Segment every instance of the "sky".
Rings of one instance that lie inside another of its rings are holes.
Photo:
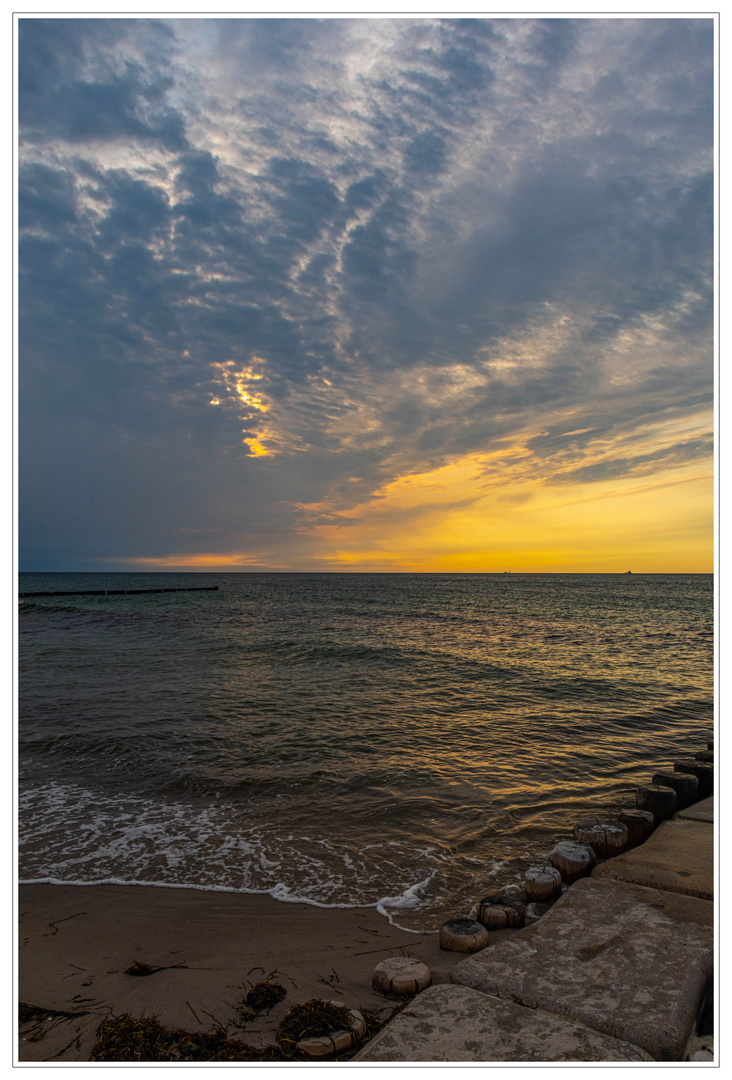
[[[714,27],[711,18],[20,18],[18,20],[18,228],[19,566],[21,570],[532,572],[707,572],[713,571],[714,225]]]

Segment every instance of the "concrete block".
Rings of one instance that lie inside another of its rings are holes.
[[[540,1010],[531,1009],[461,986],[438,985],[420,994],[353,1058],[354,1062],[496,1062],[550,1062],[554,1061],[621,1062],[649,1061],[653,1059],[640,1048]]]
[[[714,824],[714,797],[711,796],[681,811],[675,815],[675,819],[679,818],[685,820],[701,821]]]
[[[680,1060],[713,971],[713,904],[696,898],[594,877],[576,882],[540,921],[457,965],[452,976],[454,982],[533,1008],[539,1008],[640,1047],[658,1061]]]
[[[714,900],[714,830],[708,823],[678,817],[662,824],[643,845],[604,863],[593,871],[594,878],[610,878],[648,887],[698,897],[705,900]]]

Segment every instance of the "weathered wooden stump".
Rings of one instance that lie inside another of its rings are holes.
[[[603,859],[612,857],[621,853],[629,847],[628,829],[619,822],[608,822],[586,821],[578,823],[574,828],[573,835],[574,840],[589,844],[593,849],[598,857]]]
[[[525,885],[527,899],[531,902],[542,904],[550,902],[556,898],[561,893],[561,874],[553,865],[544,865],[532,867],[526,872]]]
[[[594,851],[588,844],[575,841],[561,841],[555,846],[550,855],[550,860],[553,866],[560,871],[563,880],[569,884],[582,877],[588,875],[597,862],[597,857]]]
[[[574,827],[573,832],[573,840],[588,844],[592,847],[598,857],[605,858],[605,843],[604,834],[599,823],[595,820],[588,820],[577,823]]]
[[[506,928],[522,928],[525,924],[525,906],[521,901],[510,899],[499,893],[484,897],[479,904],[477,917],[480,923],[488,930],[494,930]]]
[[[360,1011],[354,1009],[347,1012],[351,1027],[336,1030],[325,1035],[304,1039],[296,1043],[296,1049],[308,1057],[315,1059],[320,1059],[332,1056],[338,1053],[343,1053],[355,1046],[362,1040],[366,1032],[366,1024],[363,1016]],[[342,1006],[343,1002],[333,1001],[333,1005]]]
[[[628,829],[629,847],[635,847],[644,842],[653,831],[654,827],[654,817],[652,812],[644,810],[624,808],[619,812],[618,821]]]
[[[478,951],[488,945],[488,933],[484,926],[480,923],[465,917],[459,917],[448,921],[440,928],[439,937],[439,945],[442,950],[470,953]]]
[[[676,810],[681,810],[698,801],[698,791],[699,783],[698,779],[694,774],[677,772],[666,770],[654,774],[652,780],[653,784],[672,788],[676,793]]]
[[[706,749],[698,752],[694,755],[694,759],[700,761],[714,765],[714,755],[713,750]]]
[[[487,930],[494,930],[505,929],[507,926],[508,917],[506,909],[501,905],[491,902],[483,901],[479,904],[477,918]]]
[[[699,781],[698,798],[701,800],[710,796],[713,792],[713,785],[714,769],[712,765],[692,759],[685,759],[674,762],[674,772],[689,773],[696,775]]]
[[[611,858],[624,852],[629,846],[629,837],[627,828],[623,823],[617,822],[607,822],[602,824],[605,829],[607,858]]]
[[[676,792],[671,788],[656,784],[652,784],[636,790],[636,800],[637,808],[650,811],[654,817],[654,821],[656,825],[672,816],[676,809]]]
[[[373,974],[372,983],[375,988],[384,993],[399,996],[415,994],[427,988],[431,982],[431,974],[427,965],[415,959],[404,957],[391,957],[378,964]]]

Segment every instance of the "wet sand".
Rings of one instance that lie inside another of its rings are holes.
[[[89,1061],[100,1021],[109,1015],[156,1016],[164,1026],[205,1032],[219,1025],[254,1047],[273,1043],[278,1025],[292,1005],[314,998],[332,999],[385,1017],[393,1011],[395,1002],[372,988],[371,981],[375,966],[388,956],[403,955],[420,959],[430,967],[434,983],[446,983],[463,954],[440,951],[437,933],[418,935],[393,926],[373,908],[327,909],[275,901],[269,896],[136,886],[21,885],[19,891],[18,1001],[49,1010],[88,1011],[87,1015],[49,1021],[39,1019],[21,1026],[18,1050],[19,1061]],[[238,1027],[238,1006],[251,986],[267,978],[284,986],[288,996],[267,1015]],[[144,978],[124,973],[136,961],[165,969]]]

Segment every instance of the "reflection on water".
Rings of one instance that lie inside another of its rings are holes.
[[[329,904],[393,902],[388,909],[404,925],[428,927],[476,892],[511,879],[570,829],[579,815],[627,804],[634,786],[674,756],[702,746],[712,728],[713,585],[711,576],[619,575],[174,575],[23,575],[22,590],[205,584],[218,584],[220,592],[42,599],[20,603],[20,727],[23,824],[22,875],[26,878],[111,879],[272,891],[275,896]]]

